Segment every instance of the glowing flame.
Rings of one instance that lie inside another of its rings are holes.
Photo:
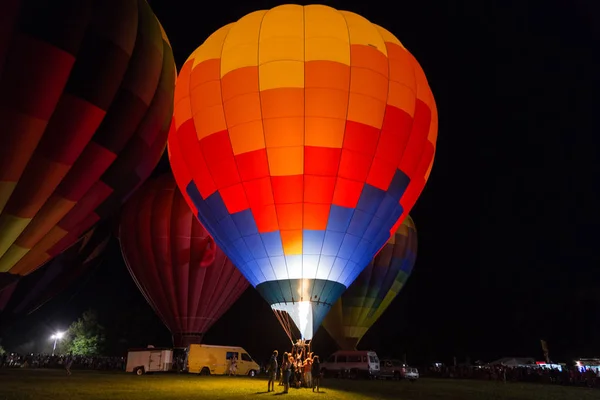
[[[305,339],[305,334],[308,323],[310,311],[311,311],[311,306],[309,301],[301,301],[298,304],[299,324],[301,325],[298,327],[302,335],[302,339]]]
[[[312,316],[313,309],[310,301],[299,301],[301,302],[287,303],[276,303],[271,305],[272,309],[278,312],[285,312],[293,322],[300,332],[302,339],[311,340],[313,335],[313,314]]]

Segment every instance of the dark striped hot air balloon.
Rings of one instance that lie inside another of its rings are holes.
[[[416,60],[393,34],[356,14],[319,5],[286,5],[254,12],[216,31],[192,53],[179,74],[175,92],[174,126],[169,136],[169,157],[175,177],[197,216],[222,249],[272,307],[284,327],[295,325],[303,338],[310,339],[333,304],[381,248],[409,212],[424,187],[433,163],[437,133],[437,114],[435,102],[424,73]]]
[[[417,255],[417,234],[415,226],[409,215],[395,233],[390,238],[375,258],[368,265],[334,305],[323,321],[322,325],[343,350],[355,350],[357,345],[366,333],[385,311],[398,294],[411,274]]]
[[[231,306],[248,287],[248,282],[219,248],[191,212],[172,177],[170,173],[148,181],[135,193],[123,208],[119,233],[121,247],[126,264],[134,280],[150,305],[172,333],[175,346],[186,346],[192,343],[200,343],[204,334]]]
[[[0,7],[0,285],[31,272],[70,246],[98,221],[115,211],[129,194],[150,175],[163,152],[172,115],[173,90],[176,73],[171,47],[159,22],[145,0],[4,0]]]

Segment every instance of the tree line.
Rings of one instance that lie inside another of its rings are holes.
[[[82,314],[80,318],[71,324],[60,344],[60,353],[73,355],[86,356],[97,356],[103,354],[104,346],[106,338],[105,333],[105,328],[99,323],[96,311],[92,310],[88,310]]]

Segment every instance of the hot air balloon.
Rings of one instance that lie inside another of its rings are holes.
[[[82,236],[75,244],[42,267],[15,283],[12,295],[8,300],[4,311],[0,316],[4,326],[25,315],[32,313],[61,293],[85,276],[89,276],[102,261],[105,249],[111,237],[108,225],[104,224],[93,228]]]
[[[356,14],[320,5],[286,5],[254,12],[216,31],[190,56],[180,71],[175,91],[174,123],[168,138],[169,157],[177,183],[200,220],[218,244],[275,311],[284,328],[295,325],[303,339],[310,340],[329,309],[386,242],[394,225],[405,217],[423,189],[433,163],[437,133],[437,110],[424,73],[416,60],[391,33]]]
[[[146,182],[131,198],[123,208],[119,233],[122,252],[129,271],[146,299],[173,334],[174,346],[183,347],[193,343],[200,343],[204,334],[231,306],[248,287],[248,282],[219,248],[191,212],[171,175],[167,174]]]
[[[173,93],[176,73],[171,47],[161,26],[145,0],[7,0],[0,5],[0,185],[0,282],[14,280],[14,276],[27,275],[71,245],[98,221],[115,211],[129,194],[149,176],[163,153],[172,116]]]
[[[334,339],[342,350],[355,350],[357,345],[369,329],[385,311],[398,294],[411,274],[417,256],[417,232],[413,221],[409,215],[377,255],[361,273],[334,305],[323,321],[322,326]]]

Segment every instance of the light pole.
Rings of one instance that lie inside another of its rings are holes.
[[[54,341],[52,356],[54,356],[57,343],[57,341],[63,338],[64,336],[64,332],[57,332],[51,336],[51,340],[52,338]]]

